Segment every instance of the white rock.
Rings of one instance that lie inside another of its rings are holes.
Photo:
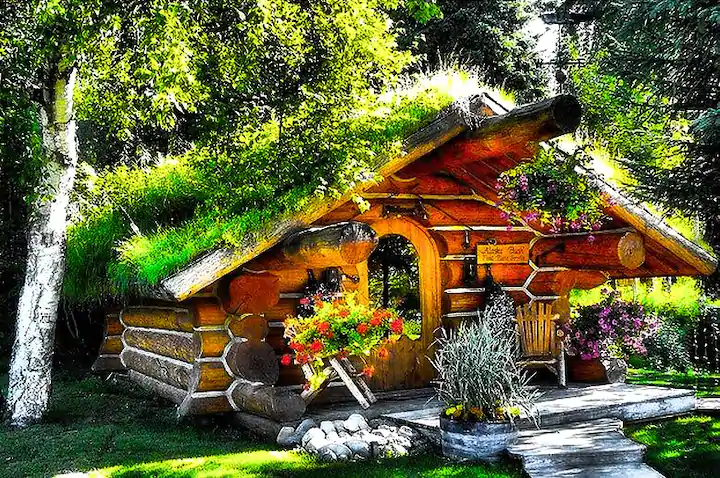
[[[331,421],[322,421],[319,427],[324,433],[325,431],[326,435],[331,433],[336,433],[337,431],[334,425]]]
[[[293,447],[298,445],[299,441],[295,439],[295,430],[293,427],[285,426],[281,428],[276,440],[277,444],[283,447]]]
[[[345,442],[345,446],[349,448],[356,456],[363,459],[369,459],[372,455],[371,445],[367,441],[353,439]]]
[[[401,445],[395,444],[390,444],[385,447],[385,455],[391,457],[399,457],[408,455],[408,450]]]
[[[307,447],[307,444],[313,439],[319,437],[325,438],[325,433],[321,429],[317,428],[311,428],[302,436],[301,442],[303,447]]]
[[[372,431],[373,434],[385,437],[386,438],[390,437],[393,433],[389,430],[381,428]]]
[[[351,414],[348,419],[343,422],[343,425],[348,431],[353,432],[360,430],[365,430],[370,428],[363,416],[359,414]]]
[[[404,436],[396,435],[387,438],[391,444],[396,444],[402,446],[407,449],[412,448],[413,444],[410,439]]]
[[[342,437],[342,433],[347,431],[345,428],[342,420],[335,420],[332,422],[336,430]]]
[[[300,443],[303,437],[307,431],[318,426],[313,419],[309,418],[302,421],[295,430],[292,440],[298,444]]]
[[[331,431],[326,433],[326,437],[328,441],[333,442],[337,442],[341,439],[340,438],[338,433],[334,431]]]
[[[397,432],[398,428],[395,426],[393,426],[385,424],[380,424],[377,428],[380,430],[387,430],[390,432]]]
[[[407,426],[404,425],[399,428],[397,432],[398,434],[403,435],[409,438],[414,438],[417,434],[413,429]]]
[[[380,445],[388,445],[388,441],[385,437],[378,435],[373,434],[369,434],[363,437],[364,440],[371,443],[376,443]]]
[[[346,461],[352,459],[353,453],[350,448],[342,444],[336,443],[331,443],[326,445],[318,450],[318,456],[322,459],[328,461]],[[326,458],[330,458],[329,460]]]
[[[324,436],[316,436],[309,441],[305,446],[306,451],[313,454],[317,454],[320,449],[331,443]]]

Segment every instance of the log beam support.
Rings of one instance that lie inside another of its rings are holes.
[[[551,237],[539,239],[533,246],[530,253],[533,262],[540,267],[548,267],[561,266],[576,269],[603,270],[623,268],[631,270],[636,269],[644,264],[646,255],[644,241],[641,235],[636,232],[626,232],[622,233],[596,234]]]

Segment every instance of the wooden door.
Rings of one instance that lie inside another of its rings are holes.
[[[396,343],[387,345],[390,355],[386,360],[374,356],[367,359],[367,364],[375,367],[375,374],[369,381],[370,386],[374,391],[389,390],[400,390],[427,387],[435,376],[434,370],[427,357],[432,355],[431,346],[434,340],[434,332],[441,324],[441,283],[439,253],[436,244],[426,229],[413,220],[405,218],[393,218],[370,223],[380,238],[390,234],[403,236],[413,245],[418,255],[419,263],[420,306],[422,315],[422,336],[414,341],[404,338]],[[363,263],[358,269],[361,282],[359,290],[363,291],[362,297],[369,302],[368,271],[367,263]]]

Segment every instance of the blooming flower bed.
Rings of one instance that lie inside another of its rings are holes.
[[[567,350],[570,354],[579,356],[583,360],[590,360],[605,357],[626,358],[633,354],[644,355],[648,352],[643,342],[657,331],[658,323],[658,318],[645,312],[642,305],[621,300],[618,293],[604,289],[605,299],[598,303],[576,309],[573,319],[569,322],[560,325],[560,329],[567,336],[566,343]]]
[[[415,341],[419,336],[412,323],[407,322],[391,309],[378,309],[359,303],[355,295],[348,293],[345,297],[333,300],[329,300],[320,295],[303,300],[312,301],[314,312],[310,317],[291,317],[285,320],[285,337],[289,339],[289,346],[295,353],[294,359],[289,353],[281,358],[282,365],[301,364],[312,364],[322,368],[324,358],[334,357],[343,358],[349,356],[367,357],[375,350],[380,358],[387,358],[389,354],[385,344],[399,340],[403,335]],[[366,367],[363,372],[370,377],[374,371],[372,367]]]

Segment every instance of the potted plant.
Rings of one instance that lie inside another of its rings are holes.
[[[510,445],[516,441],[518,435],[516,421],[522,409],[527,413],[537,393],[528,387],[529,376],[518,364],[519,348],[514,325],[514,306],[508,297],[497,296],[478,316],[478,320],[463,322],[456,331],[443,331],[441,337],[437,339],[438,350],[432,362],[438,373],[436,390],[445,406],[440,418],[441,439],[443,454],[451,458],[487,461],[497,461]]]
[[[604,299],[598,303],[575,309],[571,321],[560,325],[560,329],[566,337],[565,343],[568,354],[568,369],[571,380],[582,382],[623,382],[627,368],[626,361],[630,354],[646,355],[647,351],[644,342],[657,331],[658,321],[656,317],[646,313],[641,304],[622,300],[617,292],[603,289]]]

